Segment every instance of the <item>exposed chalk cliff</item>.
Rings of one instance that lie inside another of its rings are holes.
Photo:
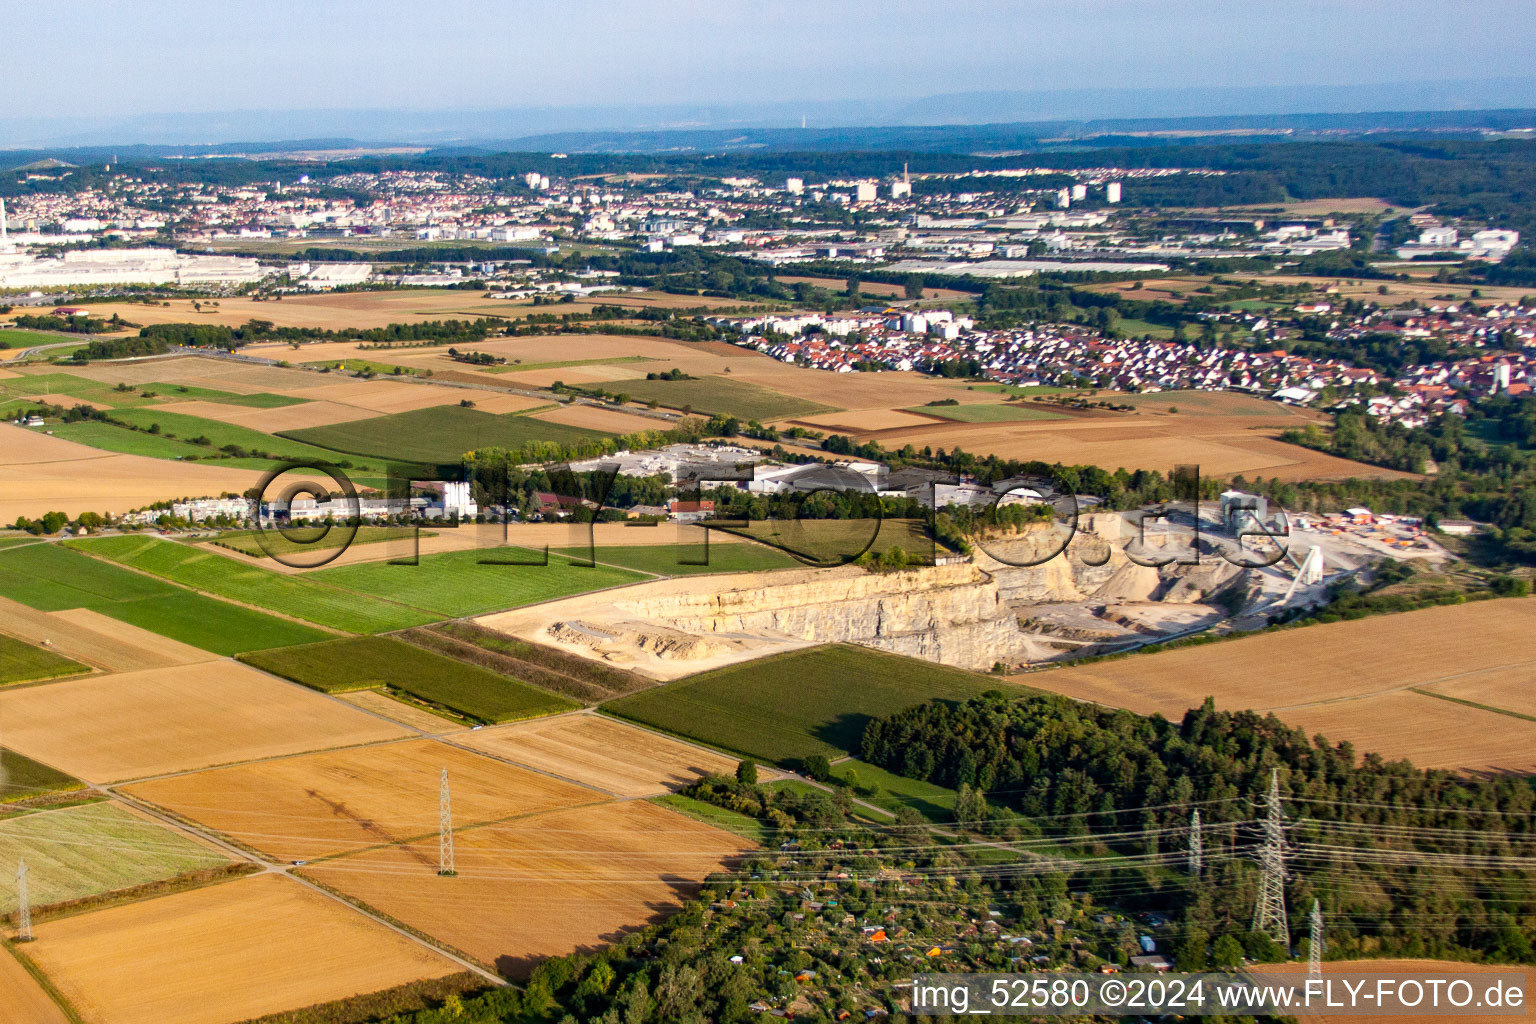
[[[960,667],[986,669],[998,661],[1034,660],[1038,655],[1035,642],[1023,632],[995,580],[972,564],[957,564],[880,574],[835,572],[795,581],[712,592],[674,593],[615,600],[615,607],[632,622],[647,622],[695,635],[773,635],[817,643],[855,642]]]

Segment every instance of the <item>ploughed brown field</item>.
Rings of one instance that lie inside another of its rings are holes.
[[[381,847],[303,868],[302,873],[513,977],[524,977],[538,960],[614,940],[625,932],[655,921],[696,891],[698,881],[732,863],[747,847],[743,839],[638,799],[551,813],[455,833],[456,878],[437,876],[438,840],[402,846]]]
[[[433,740],[423,739],[281,758],[150,781],[124,788],[132,796],[158,805],[279,860],[317,859],[376,846],[437,837],[441,771],[448,770],[455,826],[463,826],[602,801],[605,794]]]
[[[114,675],[99,675],[45,685],[0,691],[0,712],[6,746],[92,783],[126,780],[305,751],[354,745],[406,736],[407,729],[233,661],[223,660]]]
[[[226,1024],[288,1009],[352,997],[422,979],[442,977],[462,970],[456,963],[292,879],[266,874],[46,922],[35,927],[36,940],[24,949],[89,1024]]]
[[[1530,680],[1536,661],[1529,639],[1536,631],[1536,600],[1512,598],[1448,606],[1273,632],[1216,643],[1016,676],[1026,685],[1144,714],[1157,713],[1176,720],[1211,696],[1219,709],[1268,711],[1311,735],[1321,733],[1333,742],[1350,741],[1359,751],[1412,760],[1418,767],[1529,771],[1536,767],[1536,722],[1515,715],[1531,713]],[[1445,699],[1448,695],[1487,706],[1475,707]]]
[[[455,737],[457,743],[586,784],[621,797],[653,796],[684,786],[709,773],[733,774],[737,762],[723,755],[628,724],[590,713],[575,713],[493,727]]]

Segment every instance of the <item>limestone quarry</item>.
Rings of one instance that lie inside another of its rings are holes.
[[[801,646],[839,642],[857,643],[962,668],[986,670],[999,663],[1011,668],[1090,653],[1102,653],[1209,627],[1254,601],[1255,593],[1247,572],[1220,559],[1154,568],[1130,560],[1122,518],[1108,514],[1089,517],[1065,550],[1039,565],[1016,565],[1061,546],[1045,529],[986,541],[969,557],[900,571],[870,572],[856,566],[662,579],[483,617],[480,625],[665,680]]]

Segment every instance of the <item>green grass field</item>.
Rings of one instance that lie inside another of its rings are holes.
[[[1122,337],[1137,337],[1148,336],[1159,339],[1171,339],[1174,333],[1174,329],[1170,327],[1135,318],[1121,317],[1116,326],[1116,333]]]
[[[906,410],[914,413],[930,415],[961,422],[974,423],[988,423],[1059,419],[1064,418],[1062,414],[1031,406],[1011,404],[964,404],[951,406],[918,406]]]
[[[158,382],[135,385],[123,392],[114,385],[64,372],[51,372],[24,376],[0,381],[0,394],[15,396],[48,393],[67,395],[96,405],[117,408],[135,408],[157,403],[188,401],[203,401],[257,408],[273,408],[303,403],[307,400],[269,393],[243,394],[195,386]]]
[[[494,373],[507,373],[595,365],[617,365],[657,361],[651,357],[637,356],[624,356],[605,359],[599,358],[534,362],[518,362],[471,368]]]
[[[48,427],[57,437],[111,452],[165,459],[205,458],[214,453],[212,449],[180,440],[133,430],[101,421],[84,420],[71,423],[50,423]]]
[[[993,392],[1013,397],[1061,394],[1080,389],[1075,389],[1046,385],[1017,386],[1005,384],[968,384],[965,390],[972,391]]]
[[[849,781],[858,789],[875,789],[874,794],[854,793],[859,798],[893,813],[903,807],[911,807],[932,821],[946,821],[951,818],[957,793],[953,790],[927,782],[896,775],[874,765],[855,759],[850,759],[833,765],[833,773],[839,778]]]
[[[565,444],[592,440],[605,436],[599,432],[537,420],[514,414],[494,414],[454,405],[436,407],[283,433],[279,436],[337,452],[410,462],[456,463],[465,452],[484,447],[497,446],[515,449],[533,442],[547,441]]]
[[[626,393],[635,401],[648,402],[653,400],[671,409],[691,408],[693,412],[730,414],[744,420],[753,419],[765,422],[819,412],[834,411],[834,407],[823,405],[780,393],[760,386],[719,376],[708,376],[689,380],[622,380],[582,386],[600,389],[615,394]]]
[[[209,549],[141,535],[126,535],[67,542],[68,546],[126,565],[200,591],[300,618],[324,626],[356,633],[386,632],[436,620],[433,613],[315,581],[307,576],[283,574],[228,558]]]
[[[243,655],[242,660],[256,667],[328,693],[383,687],[403,691],[418,699],[479,721],[490,723],[536,717],[578,707],[577,703],[480,667],[455,661],[392,637],[373,637],[339,640],[299,647]]]
[[[50,793],[74,791],[84,788],[84,782],[9,749],[0,748],[0,804],[11,803]]]
[[[380,362],[361,358],[350,358],[345,360],[328,360],[307,362],[300,364],[309,367],[323,368],[328,367],[335,369],[339,367],[345,371],[353,373],[370,372],[379,375],[397,376],[395,371],[399,370],[401,376],[416,376],[425,372],[420,369],[397,363]]]
[[[925,561],[931,561],[936,546],[922,519],[777,520],[729,521],[735,524],[710,527],[749,538],[804,560],[800,564],[829,565],[844,563],[866,550],[875,555],[896,547]],[[717,550],[724,550],[724,544],[711,548],[711,557]]]
[[[297,461],[314,460],[333,463],[339,461],[335,452],[284,437],[214,420],[173,412],[163,407],[118,410],[113,416],[135,426],[148,429],[152,424],[159,424],[162,434],[172,434],[183,441],[202,436],[211,442],[210,446],[194,446],[204,454],[210,454],[226,445],[235,444],[249,451],[263,451],[272,458]],[[381,464],[351,459],[353,469],[359,472],[384,473],[386,468]]]
[[[1004,685],[978,674],[854,646],[832,645],[800,650],[707,672],[603,704],[605,711],[720,748],[776,762],[820,753],[832,757],[856,751],[867,720],[934,698],[963,700]]]
[[[147,820],[109,801],[33,813],[0,821],[0,864],[11,865],[24,858],[29,868],[29,899],[34,908],[132,887],[227,863],[228,859],[209,847],[182,836],[179,832]],[[13,912],[17,906],[14,886],[0,887],[0,914]]]
[[[749,572],[800,567],[804,564],[775,549],[756,544],[727,543],[673,545],[599,546],[593,551],[585,547],[552,549],[552,553],[564,555],[583,563],[591,554],[599,564],[616,565],[642,572],[670,576],[693,575],[708,573]]]
[[[768,830],[764,823],[750,816],[679,794],[666,794],[649,799],[654,803],[697,820],[743,837],[761,845],[766,842]]]
[[[83,607],[220,655],[312,642],[324,639],[329,635],[313,628],[208,597],[51,543],[27,545],[0,550],[0,594],[45,612]]]
[[[0,633],[0,685],[49,679],[89,672],[88,667],[47,649],[29,644]]]
[[[257,558],[269,557],[268,550],[279,555],[285,555],[333,549],[344,545],[351,546],[398,540],[409,540],[417,531],[412,527],[385,527],[359,526],[354,536],[349,529],[342,527],[329,528],[297,526],[287,531],[274,529],[261,531],[265,535],[259,539],[254,531],[232,531],[218,535],[207,543],[233,550]],[[432,531],[422,530],[420,535],[424,538],[437,535]]]
[[[72,340],[69,334],[42,332],[25,329],[9,328],[0,331],[0,348],[14,349],[34,347],[59,343]]]
[[[439,618],[455,618],[501,610],[640,580],[642,575],[618,568],[576,566],[566,559],[551,557],[548,565],[511,564],[479,564],[482,559],[501,559],[526,563],[543,556],[525,548],[498,548],[461,551],[422,556],[417,566],[364,563],[319,570],[305,577],[435,612]]]

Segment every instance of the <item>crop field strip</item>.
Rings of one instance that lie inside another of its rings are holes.
[[[460,966],[292,879],[265,874],[42,923],[36,927],[37,940],[26,952],[89,1024],[222,1024],[366,993],[411,981],[457,974]]]
[[[731,774],[737,763],[730,757],[623,722],[592,713],[576,713],[485,729],[452,738],[454,743],[589,785],[619,797],[647,797],[685,786],[708,774]]]
[[[143,407],[117,411],[112,416],[140,430],[135,430],[103,424],[117,432],[115,446],[107,449],[132,454],[147,454],[133,449],[135,445],[142,445],[140,432],[160,427],[160,435],[175,434],[175,440],[189,443],[192,438],[207,438],[209,445],[189,445],[206,458],[228,445],[236,445],[248,452],[266,452],[267,459],[251,456],[217,460],[226,465],[263,468],[270,460],[338,462],[337,452],[303,442],[281,434],[272,434],[216,420],[177,413],[172,408]],[[385,470],[383,463],[352,461],[351,469],[360,474],[383,474]]]
[[[1408,756],[1420,767],[1530,771],[1536,764],[1536,723],[1523,719],[1533,711],[1528,684],[1536,662],[1528,642],[1536,623],[1536,600],[1511,598],[1439,607],[1278,631],[1202,645],[1029,673],[1015,678],[1044,690],[1144,714],[1159,713],[1174,719],[1211,696],[1219,709],[1270,711],[1288,724],[1391,757]]]
[[[278,435],[309,446],[352,455],[422,463],[449,463],[458,461],[465,452],[491,446],[516,449],[535,442],[577,443],[609,436],[599,432],[537,420],[518,414],[496,414],[454,405],[433,407],[302,430],[288,431]]]
[[[437,842],[379,847],[301,868],[300,874],[514,978],[524,978],[538,960],[611,941],[612,935],[651,923],[688,896],[706,876],[729,866],[750,849],[750,841],[643,800],[624,800],[462,829],[454,833],[458,876],[445,886],[436,875]]]
[[[439,617],[430,611],[410,607],[375,595],[359,593],[302,576],[281,574],[224,556],[209,549],[147,536],[117,536],[68,542],[68,546],[169,580],[189,588],[347,632],[358,633],[386,632],[425,623]]]
[[[153,382],[134,384],[124,391],[100,381],[64,372],[50,372],[37,374],[24,374],[0,382],[0,396],[16,397],[49,394],[77,399],[100,407],[129,408],[185,401],[202,401],[264,409],[303,404],[305,399],[265,392],[245,394],[190,385]]]
[[[963,700],[1000,687],[997,680],[977,674],[856,646],[832,645],[793,651],[688,677],[606,703],[603,710],[719,749],[744,753],[773,763],[818,754],[834,757],[855,751],[868,718],[931,699]]]
[[[71,807],[38,811],[0,821],[0,864],[10,865],[24,859],[31,870],[28,894],[35,909],[171,878],[228,863],[228,858],[212,848],[108,800]],[[16,894],[10,887],[0,888],[0,916],[16,911]]]
[[[28,757],[8,747],[0,748],[0,810],[7,809],[6,805],[15,804],[40,797],[83,790],[86,786],[80,779]]]
[[[209,597],[55,544],[38,544],[0,550],[0,595],[45,612],[84,607],[172,639],[222,655],[321,640],[328,635],[314,628]]]
[[[398,634],[402,639],[455,660],[480,666],[584,703],[596,703],[652,686],[651,680],[619,668],[562,651],[554,647],[532,643],[465,621],[450,621]]]
[[[628,394],[633,401],[655,402],[672,409],[689,408],[696,412],[734,415],[742,419],[766,422],[803,415],[832,411],[834,407],[797,397],[757,384],[714,375],[684,380],[616,380],[597,382],[593,386],[614,394]]]
[[[718,543],[707,544],[678,545],[615,546],[551,548],[551,552],[583,564],[589,559],[601,565],[617,566],[658,576],[679,576],[712,573],[752,572],[803,567],[803,563],[780,551],[760,544]]]
[[[69,788],[61,773],[101,785],[270,757],[365,744],[415,735],[407,728],[231,660],[113,675],[95,675],[38,686],[0,689],[0,721],[4,721],[7,765],[13,751],[47,761],[53,770],[32,784],[43,789]],[[10,794],[26,795],[12,775]],[[41,766],[27,770],[37,777]]]
[[[421,556],[417,565],[392,565],[373,561],[322,569],[311,574],[313,579],[365,594],[375,594],[411,607],[429,610],[441,618],[457,618],[526,605],[643,580],[647,577],[629,570],[605,566],[575,566],[570,560],[552,556],[545,566],[542,553],[525,548],[505,547],[454,551]]]
[[[46,641],[50,649],[81,663],[108,672],[121,672],[213,660],[216,654],[179,642],[85,608],[56,611],[40,611],[0,595],[0,614],[10,632],[35,645],[41,645]]]
[[[224,533],[204,542],[257,558],[268,558],[270,551],[279,555],[293,555],[342,547],[411,539],[418,533],[417,527],[384,527],[362,526],[353,531],[343,527],[297,527],[289,530],[277,529],[234,531]],[[419,535],[424,538],[436,536],[435,532],[422,530]],[[304,539],[300,540],[289,539],[295,535]]]
[[[915,407],[905,410],[911,413],[970,423],[988,423],[1036,420],[1057,420],[1065,418],[1062,414],[1043,408],[1020,404],[988,403],[971,403],[949,406],[929,406]]]
[[[334,640],[317,644],[246,654],[242,660],[260,669],[328,694],[383,687],[404,692],[430,705],[436,705],[475,721],[495,723],[545,715],[576,707],[572,701],[484,667],[455,660],[393,637],[369,637]]]
[[[0,634],[0,685],[31,682],[87,673],[91,671],[90,667],[67,658],[53,651],[27,643],[5,634]]]
[[[504,759],[429,739],[409,740],[278,758],[156,779],[123,787],[121,791],[211,830],[241,846],[278,861],[321,860],[379,847],[437,839],[440,772],[447,770],[452,788],[455,829],[490,823],[505,824],[530,815],[605,802],[611,798],[598,790],[507,763]]]

